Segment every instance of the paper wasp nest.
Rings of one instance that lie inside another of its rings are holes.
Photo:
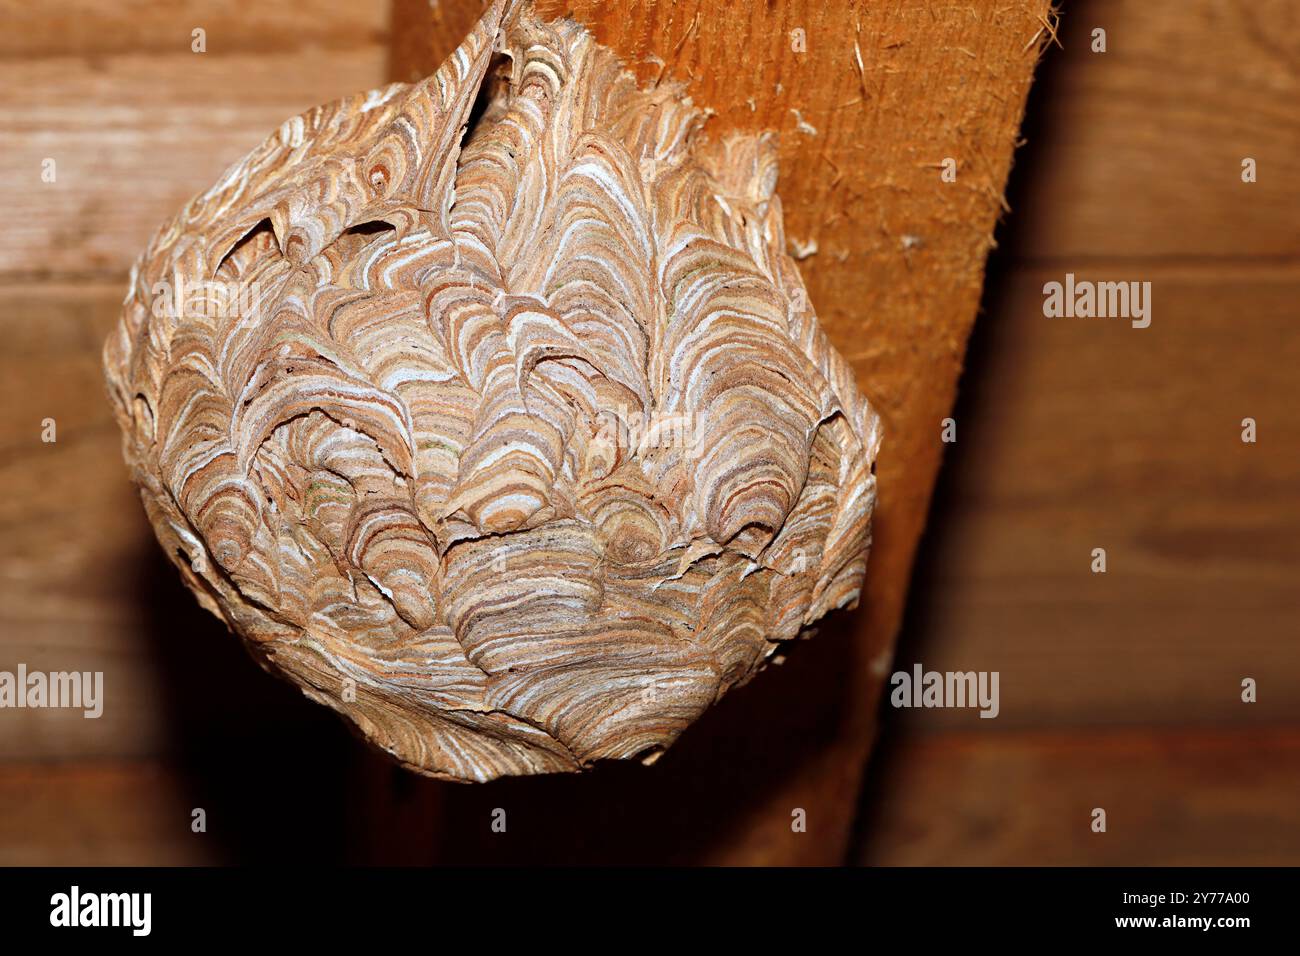
[[[105,346],[105,368],[127,458],[158,538],[202,603],[246,639],[258,659],[352,721],[373,742],[419,772],[459,780],[582,769],[599,758],[655,757],[701,713],[828,610],[856,602],[866,564],[879,427],[846,362],[824,339],[784,242],[773,146],[765,136],[706,141],[702,115],[675,85],[641,91],[616,58],[573,22],[545,23],[498,0],[455,54],[430,79],[355,96],[293,118],[158,231],[135,266],[121,322]]]

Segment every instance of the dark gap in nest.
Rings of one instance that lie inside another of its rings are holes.
[[[222,257],[218,263],[214,274],[220,274],[223,266],[238,252],[251,243],[257,240],[259,236],[270,234],[273,242],[275,241],[273,226],[269,218],[263,218],[239,239]]]
[[[494,55],[485,72],[484,77],[471,108],[461,140],[462,147],[471,142],[497,93],[503,84],[509,83],[508,69],[502,68],[510,59],[503,52]]]
[[[396,227],[392,223],[382,220],[373,220],[355,224],[344,230],[344,235],[350,235],[369,236],[387,232],[395,231]]]

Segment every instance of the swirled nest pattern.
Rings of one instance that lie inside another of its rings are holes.
[[[655,757],[707,708],[830,609],[857,603],[867,559],[880,428],[847,363],[825,339],[785,245],[773,140],[756,134],[710,141],[702,113],[671,82],[641,90],[616,57],[572,21],[546,22],[498,0],[433,77],[357,95],[294,117],[158,230],[135,265],[121,320],[105,346],[104,365],[127,461],[158,539],[202,604],[242,636],[260,662],[347,717],[370,740],[416,771],[457,781],[581,769],[602,758]]]

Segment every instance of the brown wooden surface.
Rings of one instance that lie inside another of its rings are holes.
[[[1293,865],[1300,856],[1300,833],[1295,826],[1295,794],[1300,791],[1300,734],[1264,731],[1245,749],[1235,732],[1121,731],[1059,732],[1015,731],[984,737],[948,731],[891,736],[884,747],[891,773],[869,778],[870,809],[859,825],[876,835],[862,861],[869,864],[964,865],[1203,865]],[[291,850],[310,861],[322,856],[318,838],[277,813],[262,831],[233,839],[224,811],[238,807],[238,797],[208,800],[209,832],[195,835],[188,826],[195,799],[188,771],[152,759],[61,764],[9,762],[0,767],[0,865],[199,864],[275,858]],[[337,829],[329,831],[334,848],[358,844],[357,858],[411,863],[414,843],[434,841],[426,804],[401,791],[400,778],[361,775],[384,793],[357,794],[354,811],[378,799],[398,814],[382,843]],[[1094,835],[1088,827],[1095,806],[1107,808],[1108,832]]]
[[[126,272],[154,228],[288,118],[311,106],[380,84],[386,59],[385,3],[315,5],[340,10],[345,29],[323,45],[309,8],[291,16],[289,4],[235,29],[231,8],[219,2],[137,3],[140,20],[113,6],[80,0],[62,4],[67,17],[47,17],[43,5],[7,3],[26,12],[0,43],[0,133],[4,149],[0,182],[7,227],[0,239],[0,281],[17,282],[46,277],[104,278],[124,284]],[[191,52],[191,29],[208,23],[207,53]],[[57,182],[41,182],[42,161],[50,157],[57,162]],[[306,34],[293,35],[300,20]]]
[[[1002,712],[996,721],[953,710],[888,712],[883,733],[892,742],[870,766],[871,796],[860,829],[860,858],[870,863],[1295,864],[1300,858],[1300,656],[1295,639],[1300,618],[1300,274],[1300,152],[1300,13],[1284,0],[1256,3],[1098,1],[1067,6],[1060,50],[1045,62],[1031,100],[1002,249],[995,258],[957,409],[959,439],[945,462],[899,645],[898,667],[1000,670]],[[1042,284],[1068,271],[1082,278],[1152,281],[1153,322],[1145,331],[1112,321],[1044,318]],[[1080,806],[1108,805],[1112,832],[1094,840]],[[1241,420],[1249,415],[1260,423],[1257,444],[1240,442]],[[1259,160],[1259,182],[1240,182],[1243,156]],[[1240,702],[1240,680],[1258,680],[1258,704]],[[1094,547],[1108,549],[1107,574],[1089,572]],[[1108,53],[1089,52],[1091,30],[1108,30]]]
[[[0,668],[103,670],[107,703],[99,721],[61,710],[4,710],[0,721],[0,863],[149,863],[345,857],[352,852],[347,830],[357,747],[340,725],[257,668],[229,634],[196,606],[158,550],[121,462],[119,435],[108,411],[99,365],[100,346],[119,309],[130,263],[156,226],[286,118],[318,103],[384,82],[389,3],[309,2],[234,6],[215,0],[146,0],[110,5],[84,0],[39,4],[3,0],[0,14],[0,201],[7,227],[0,243],[0,470],[11,491],[0,503]],[[209,839],[190,834],[190,810],[198,806],[210,812]],[[191,52],[191,30],[206,28],[208,53]],[[44,418],[57,420],[58,442],[40,441]],[[42,160],[57,160],[57,182],[41,182]],[[326,851],[312,849],[324,829],[339,835]],[[297,827],[272,808],[295,808]]]
[[[1245,746],[1239,732],[1125,731],[1028,732],[1008,731],[983,736],[949,732],[906,734],[891,738],[885,751],[890,773],[869,778],[870,805],[860,824],[871,837],[861,861],[867,865],[1012,866],[1293,866],[1300,857],[1300,829],[1296,822],[1296,796],[1300,791],[1300,732],[1272,731],[1255,734]],[[1106,809],[1106,833],[1091,830],[1093,808]]]
[[[1050,83],[1040,94],[1042,121],[1025,132],[1031,140],[1007,233],[1008,248],[1017,258],[1075,265],[1160,260],[1190,268],[1207,263],[1294,264],[1300,249],[1300,224],[1295,211],[1300,192],[1300,124],[1297,120],[1298,58],[1300,54],[1300,6],[1288,0],[1078,0],[1063,5],[1061,37],[1064,46],[1044,63]],[[1257,183],[1246,185],[1240,179],[1242,157],[1256,158],[1260,172]],[[1091,30],[1107,29],[1107,53],[1091,53]]]
[[[935,510],[905,644],[908,657],[937,670],[999,669],[1003,683],[1001,716],[980,729],[1129,724],[1196,726],[1300,724],[1300,678],[1295,637],[1300,607],[1300,425],[1293,412],[1300,400],[1300,331],[1297,327],[1300,269],[1269,265],[1207,266],[1130,262],[1078,271],[1079,279],[1137,275],[1153,282],[1154,323],[1144,331],[1106,320],[1048,320],[1041,313],[1043,282],[1060,278],[1062,267],[1019,264],[999,283],[998,309],[991,315],[957,413],[959,435]],[[931,728],[970,726],[968,712],[933,710],[909,717]],[[1240,702],[1241,677],[1254,676],[1262,684],[1259,705]],[[1242,444],[1240,421],[1248,415],[1260,422],[1260,442]],[[1091,573],[1091,550],[1107,549],[1107,574]]]

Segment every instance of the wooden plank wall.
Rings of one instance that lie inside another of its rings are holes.
[[[1256,3],[1095,1],[1067,4],[1060,34],[1064,46],[1043,63],[1031,100],[1000,249],[992,264],[956,412],[958,439],[946,458],[910,598],[896,666],[1000,671],[1001,716],[983,721],[967,710],[896,711],[885,715],[885,746],[870,766],[868,810],[860,825],[860,859],[870,863],[1027,864],[1293,864],[1300,858],[1300,259],[1300,10],[1283,0]],[[1042,286],[1070,271],[1082,279],[1152,281],[1152,325],[1142,330],[1114,320],[1044,318]],[[1091,809],[1108,809],[1108,833],[1089,831]],[[1258,703],[1240,701],[1242,677],[1258,680]],[[1242,444],[1241,419],[1257,419],[1259,442]],[[1258,182],[1241,182],[1242,157],[1257,159]],[[1107,574],[1091,573],[1091,550],[1107,549]],[[1107,53],[1090,52],[1095,27],[1107,30]]]
[[[316,104],[383,83],[389,59],[387,1],[302,0],[293,4],[229,4],[216,0],[28,3],[0,3],[0,198],[6,221],[0,247],[0,477],[9,492],[0,497],[0,668],[104,670],[107,703],[98,721],[60,710],[6,710],[0,718],[0,863],[193,863],[264,857],[337,858],[349,838],[339,825],[355,774],[356,747],[341,725],[256,668],[229,634],[195,604],[161,556],[121,463],[119,435],[105,399],[98,352],[120,306],[130,262],[159,223],[285,119]],[[193,834],[189,819],[195,806],[208,812],[208,834]],[[41,443],[42,420],[57,422],[57,442]],[[206,53],[192,52],[194,29],[206,30]],[[46,158],[55,160],[55,182],[41,181]]]

